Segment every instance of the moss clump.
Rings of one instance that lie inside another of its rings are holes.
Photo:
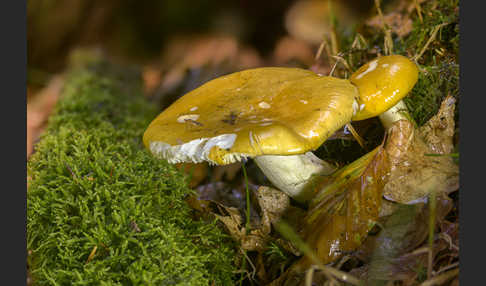
[[[144,129],[157,112],[155,107],[147,103],[141,95],[140,86],[133,78],[122,73],[115,73],[98,65],[97,68],[79,70],[71,73],[64,88],[63,95],[45,133],[28,163],[29,186],[27,196],[27,247],[31,252],[28,263],[35,285],[214,285],[231,285],[234,268],[232,261],[234,254],[232,241],[215,224],[191,220],[191,211],[184,201],[184,197],[190,192],[186,184],[185,177],[165,161],[154,159],[143,147],[141,140]]]

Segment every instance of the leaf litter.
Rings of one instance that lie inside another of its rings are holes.
[[[384,196],[389,200],[402,203],[411,203],[425,200],[430,192],[449,193],[458,189],[459,185],[459,168],[450,155],[453,150],[454,116],[455,99],[450,96],[444,99],[438,113],[429,120],[423,127],[416,129],[410,121],[402,120],[395,123],[389,130],[389,139],[385,148],[390,159],[391,163],[390,178],[384,188]]]

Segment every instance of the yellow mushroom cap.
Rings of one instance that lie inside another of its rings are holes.
[[[338,129],[350,121],[356,109],[357,88],[347,80],[330,77],[320,76],[308,70],[293,68],[281,68],[270,67],[246,70],[223,76],[208,82],[183,96],[166,109],[150,124],[143,137],[144,144],[155,156],[167,159],[170,163],[207,161],[216,164],[227,164],[239,161],[243,158],[264,155],[292,155],[301,154],[317,148]]]
[[[398,55],[393,55],[389,56],[382,56],[364,65],[351,75],[350,81],[357,86],[360,94],[358,100],[359,108],[357,114],[351,119],[354,121],[361,120],[376,116],[384,112],[399,102],[413,87],[418,79],[418,69],[415,63],[406,57]]]

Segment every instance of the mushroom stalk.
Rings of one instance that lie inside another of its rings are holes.
[[[259,168],[273,185],[293,198],[300,202],[305,202],[311,199],[314,195],[313,187],[315,182],[323,176],[333,173],[336,169],[335,167],[317,157],[312,152],[308,152],[300,155],[290,155],[284,156],[266,155],[255,157],[254,159]]]
[[[408,109],[403,100],[400,100],[397,104],[392,107],[385,112],[380,115],[379,116],[380,121],[381,121],[387,131],[393,124],[393,123],[399,120],[408,120],[409,116]]]

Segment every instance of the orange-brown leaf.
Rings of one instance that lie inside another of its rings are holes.
[[[383,148],[379,146],[374,150],[330,176],[328,180],[324,182],[325,186],[311,203],[310,210],[305,220],[305,227],[302,233],[307,242],[324,264],[331,262],[347,252],[355,250],[362,242],[378,217],[382,199],[382,192],[388,169],[388,160]],[[304,257],[300,263],[306,265],[311,261]]]

